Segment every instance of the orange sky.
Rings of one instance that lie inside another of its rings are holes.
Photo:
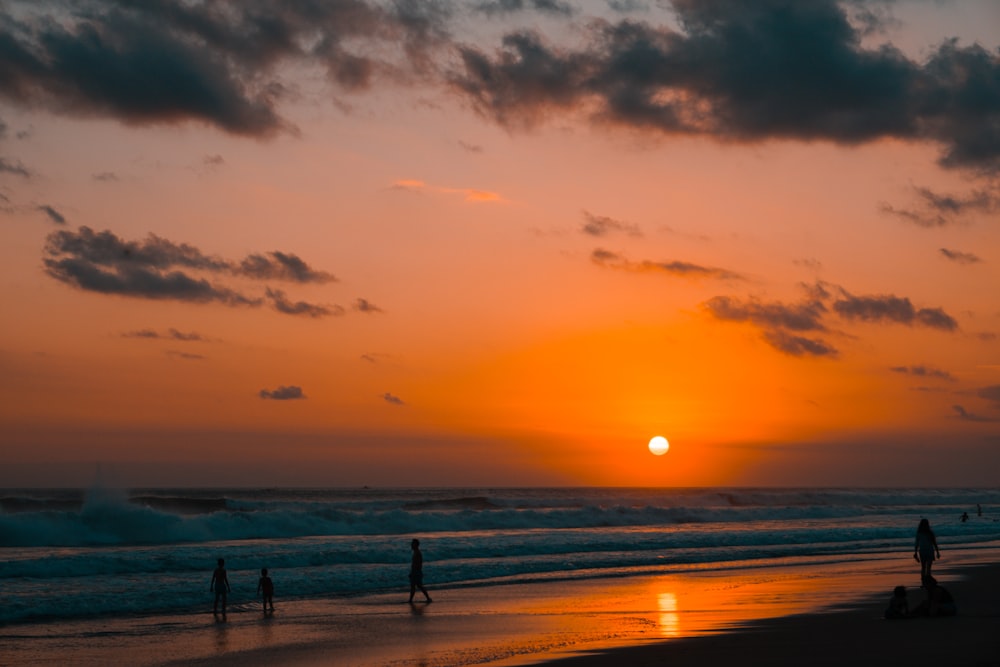
[[[18,47],[0,61],[10,74],[0,81],[0,486],[86,485],[99,467],[125,485],[997,485],[1000,466],[1000,112],[999,8],[991,2],[765,3],[735,7],[723,2],[454,3],[442,9],[360,1],[324,3],[317,17],[267,3],[176,4],[172,14],[87,1],[71,15],[57,3],[13,3],[0,31]],[[670,438],[670,453],[653,458],[645,444],[657,433]]]

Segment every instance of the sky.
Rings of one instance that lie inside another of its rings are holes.
[[[682,0],[295,0],[6,1],[0,8],[0,486],[84,486],[102,479],[126,486],[997,486],[1000,475],[1000,2],[983,1]],[[646,445],[655,434],[669,439],[669,452],[653,457]]]

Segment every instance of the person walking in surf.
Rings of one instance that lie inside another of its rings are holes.
[[[409,573],[410,587],[409,603],[413,603],[414,596],[417,588],[424,594],[427,603],[433,602],[423,585],[423,574],[422,570],[423,560],[422,552],[420,551],[418,539],[412,539],[411,544],[412,555],[411,564],[411,568]]]
[[[220,598],[222,602],[222,613],[225,617],[227,604],[227,594],[231,590],[226,571],[224,559],[219,558],[217,562],[217,568],[214,570],[210,584],[210,591],[215,591],[215,599],[213,609],[213,614],[218,614],[218,609]]]

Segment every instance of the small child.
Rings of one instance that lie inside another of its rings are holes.
[[[273,599],[273,583],[268,574],[267,568],[262,568],[257,590],[258,595],[262,593],[263,610],[266,614],[270,606],[270,611],[274,612]]]
[[[896,586],[893,591],[893,595],[885,612],[884,617],[887,619],[905,618],[909,616],[909,610],[906,590],[905,586]]]

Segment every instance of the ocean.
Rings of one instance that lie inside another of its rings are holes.
[[[260,568],[267,567],[274,582],[277,604],[306,599],[354,597],[397,591],[407,597],[411,538],[419,538],[425,561],[424,580],[430,590],[521,584],[542,581],[620,577],[639,574],[764,567],[777,563],[844,563],[872,554],[898,553],[908,559],[919,519],[929,518],[945,557],[950,548],[995,548],[1000,536],[1000,489],[540,488],[464,489],[92,489],[0,489],[0,625],[94,618],[203,612],[211,608],[210,580],[217,558],[225,558],[231,586],[230,611],[260,607],[256,592]]]

